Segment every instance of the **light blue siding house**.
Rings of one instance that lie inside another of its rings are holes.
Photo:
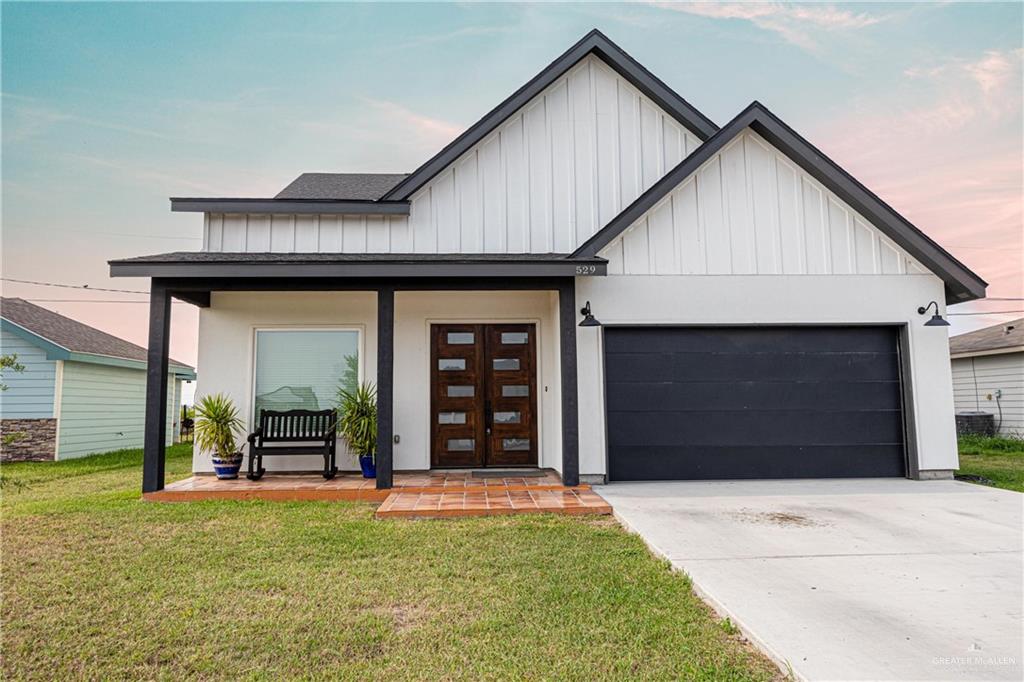
[[[0,303],[0,353],[15,356],[23,371],[5,371],[1,381],[8,388],[0,393],[0,433],[17,436],[9,443],[0,447],[2,461],[67,459],[124,448],[142,447],[143,439],[146,369],[146,349],[23,300],[4,297]],[[173,442],[180,432],[181,382],[195,380],[195,370],[188,365],[172,360],[169,368],[167,443]]]

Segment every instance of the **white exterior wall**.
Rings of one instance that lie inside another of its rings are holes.
[[[605,325],[657,324],[704,325],[806,324],[811,325],[906,325],[909,335],[914,431],[921,470],[948,470],[958,468],[950,366],[948,358],[948,334],[945,328],[925,327],[916,307],[933,300],[943,301],[943,283],[934,275],[764,276],[705,276],[628,276],[577,278],[577,301],[591,301],[595,317]],[[606,474],[606,458],[603,349],[600,329],[581,328],[577,332],[580,436],[580,474]]]
[[[994,414],[1000,434],[1024,436],[1024,352],[1014,352],[952,359],[952,378],[956,411],[984,411]],[[997,402],[995,393],[998,389],[1003,393]],[[1003,421],[998,421],[1001,407]]]
[[[556,293],[529,291],[524,292],[396,292],[395,300],[394,432],[401,441],[394,446],[394,470],[422,470],[430,468],[430,397],[429,324],[444,322],[529,322],[538,325],[538,427],[540,466],[561,469],[559,366]],[[253,430],[252,393],[255,329],[273,327],[356,327],[362,330],[360,355],[362,376],[375,383],[377,367],[377,300],[374,292],[214,292],[209,308],[200,309],[197,397],[222,391],[232,398],[245,419],[247,432]],[[269,470],[317,470],[323,465],[321,457],[267,457],[264,466]],[[195,451],[192,466],[195,472],[212,472],[209,456]],[[356,459],[340,446],[338,466],[343,469],[358,470]]]
[[[924,274],[927,270],[808,174],[754,132],[747,130],[716,154],[600,253],[609,260],[608,274],[644,275],[649,274],[758,274],[767,275],[790,274]]]
[[[392,253],[570,253],[700,145],[700,140],[595,56],[585,58],[412,196],[409,218],[394,216],[313,216],[208,214],[204,225],[204,251]]]
[[[245,423],[246,435],[254,430],[253,399],[254,342],[256,328],[335,327],[358,328],[361,332],[360,362],[363,377],[376,377],[377,304],[375,292],[213,292],[210,307],[200,309],[196,400],[207,394],[224,393],[233,400]],[[322,457],[296,457],[267,457],[264,466],[269,470],[322,470]],[[209,455],[194,448],[193,471],[213,472]],[[356,460],[339,442],[338,465],[340,469],[359,469]]]

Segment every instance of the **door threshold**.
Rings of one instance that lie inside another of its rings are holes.
[[[474,469],[470,471],[472,477],[477,478],[510,478],[543,477],[547,475],[547,471],[540,469],[531,467],[518,469],[516,468],[491,469]]]

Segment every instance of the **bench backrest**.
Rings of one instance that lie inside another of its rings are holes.
[[[326,410],[316,411],[296,409],[287,411],[281,411],[261,410],[259,420],[261,432],[260,441],[265,442],[276,442],[318,440],[324,440],[335,433],[337,417],[336,410]]]

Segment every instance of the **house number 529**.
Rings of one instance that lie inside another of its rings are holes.
[[[575,269],[575,275],[591,275],[595,274],[597,269],[596,265],[578,265]]]

